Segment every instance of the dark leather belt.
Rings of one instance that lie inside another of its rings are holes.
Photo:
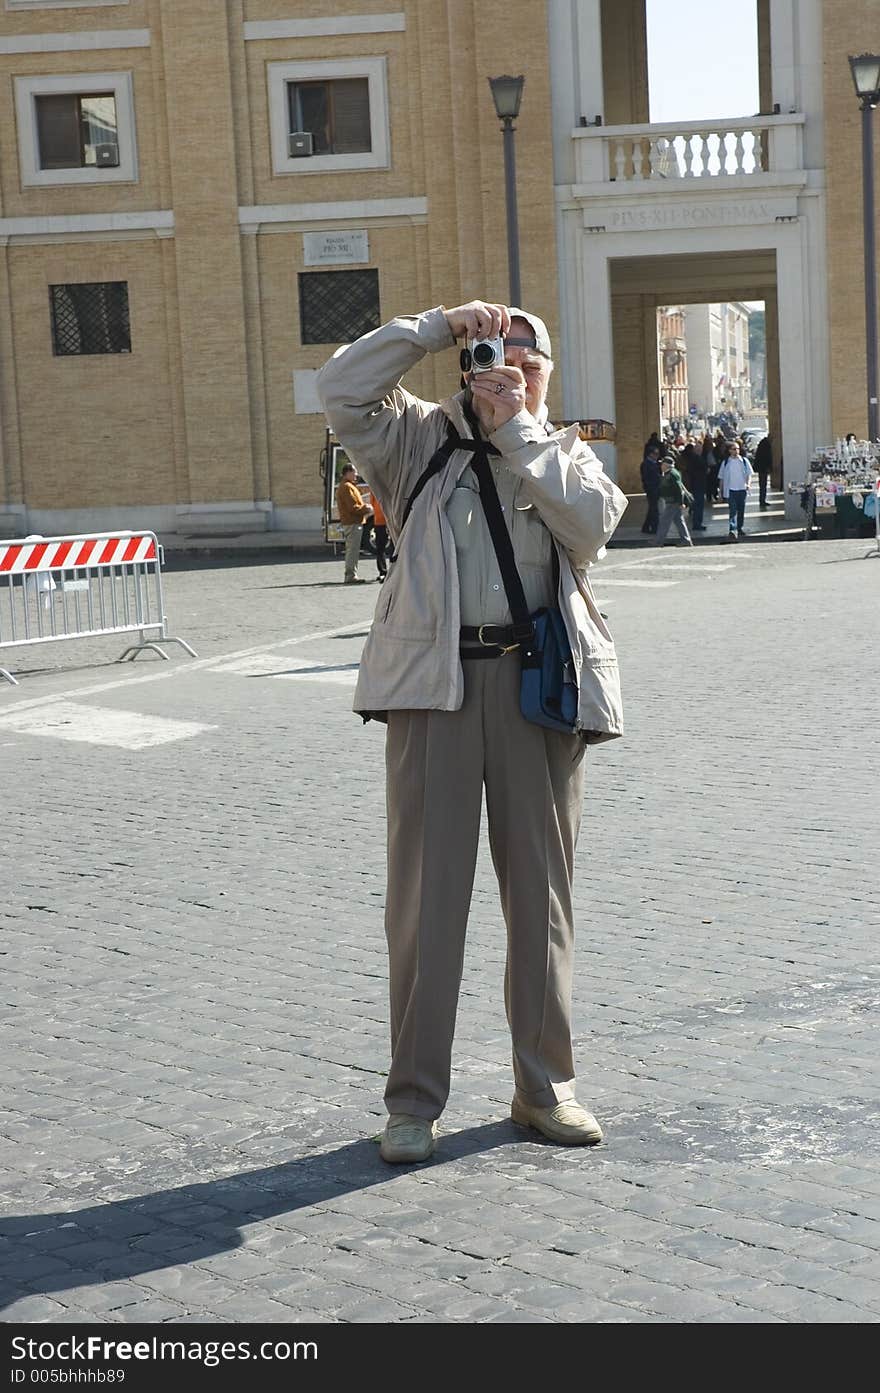
[[[460,653],[463,659],[497,658],[519,647],[520,639],[517,639],[513,626],[486,624],[478,626],[462,626],[460,632],[461,644]]]

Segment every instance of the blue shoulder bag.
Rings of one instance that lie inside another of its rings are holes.
[[[522,648],[521,712],[528,721],[553,729],[574,733],[577,728],[579,694],[569,641],[560,609],[556,606],[549,609],[540,609],[531,616],[534,626],[534,640]]]
[[[473,465],[480,487],[480,496],[508,599],[515,635],[526,635],[520,641],[522,670],[520,700],[521,713],[529,721],[549,729],[572,734],[578,730],[579,692],[570,645],[562,614],[557,604],[529,615],[521,580],[516,565],[512,544],[488,461],[488,452],[499,453],[485,441],[475,452]],[[558,594],[558,563],[554,544],[553,553],[554,593]]]

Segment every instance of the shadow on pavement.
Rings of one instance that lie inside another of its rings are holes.
[[[332,588],[337,589],[344,585],[342,581],[335,580],[324,582],[318,581],[296,582],[282,583],[270,585],[247,587],[256,590],[268,590],[310,588]]]
[[[321,664],[307,667],[283,669],[275,672],[248,674],[251,678],[261,680],[268,677],[296,677],[305,678],[315,676],[319,677],[351,672],[358,672],[360,664],[357,662],[344,664],[332,665]]]
[[[389,1167],[380,1159],[377,1144],[364,1139],[327,1152],[232,1176],[76,1210],[0,1218],[0,1311],[25,1296],[129,1279],[170,1266],[179,1267],[241,1247],[240,1226],[282,1215],[378,1185],[393,1182],[394,1177],[525,1140],[523,1132],[508,1121],[484,1125],[441,1136],[430,1164]]]

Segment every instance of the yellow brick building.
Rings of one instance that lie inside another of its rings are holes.
[[[67,532],[99,526],[152,526],[164,533],[316,530],[320,521],[319,457],[325,434],[311,378],[342,337],[398,314],[478,296],[508,299],[502,140],[487,78],[507,71],[526,75],[517,143],[523,297],[554,329],[558,321],[546,19],[541,7],[499,0],[399,0],[388,11],[367,0],[92,0],[0,0],[0,527],[6,535]],[[417,391],[442,396],[457,387],[457,363],[452,352],[412,376]],[[317,121],[321,133],[311,157],[288,144],[291,131]]]

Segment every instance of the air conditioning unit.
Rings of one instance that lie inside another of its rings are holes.
[[[119,166],[119,150],[117,144],[105,143],[95,145],[95,150],[97,166],[107,168]]]
[[[307,157],[313,155],[314,140],[313,133],[299,131],[289,133],[288,140],[288,150],[290,158]]]

